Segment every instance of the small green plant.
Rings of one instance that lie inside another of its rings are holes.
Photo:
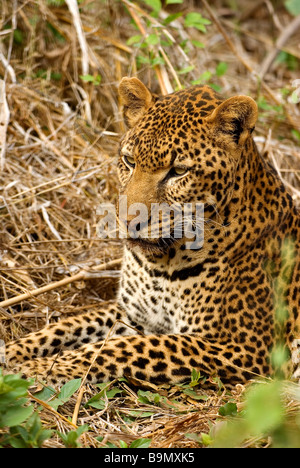
[[[102,410],[106,407],[107,403],[108,400],[113,399],[116,395],[120,394],[124,391],[123,390],[115,387],[111,388],[112,384],[112,382],[105,382],[107,383],[103,383],[95,385],[96,387],[100,388],[100,392],[95,395],[91,398],[88,401],[85,405],[85,407],[91,407],[97,409]]]
[[[300,131],[296,129],[291,129],[291,134],[294,139],[299,143],[300,143]]]
[[[110,442],[109,442],[104,446],[101,448],[147,448],[149,447],[151,443],[151,439],[145,438],[141,438],[135,440],[128,445],[125,441],[121,440],[119,441],[119,445],[114,444]],[[104,437],[97,437],[98,442],[102,442],[103,438]]]
[[[51,437],[52,431],[43,428],[39,416],[36,412],[28,397],[28,389],[32,384],[32,380],[24,380],[18,375],[10,374],[4,376],[0,368],[0,429],[3,429],[3,434],[0,435],[0,446],[4,447],[27,448],[34,448],[42,446],[43,442],[47,439]]]
[[[155,69],[157,75],[160,76],[160,67],[165,67],[170,69],[171,74],[174,78],[175,82],[174,84],[176,89],[181,89],[182,85],[179,79],[180,75],[187,75],[191,73],[195,70],[195,65],[188,60],[188,55],[191,47],[201,48],[205,47],[204,43],[192,37],[182,39],[181,28],[188,30],[195,29],[203,34],[207,33],[207,27],[211,24],[210,20],[204,17],[198,12],[190,11],[186,13],[184,10],[166,15],[163,11],[163,6],[161,0],[145,0],[142,2],[151,9],[151,14],[141,8],[133,5],[134,15],[130,9],[128,12],[132,17],[132,22],[139,33],[131,35],[127,41],[127,45],[137,49],[135,56],[135,65],[138,70],[145,67],[147,65]],[[169,57],[174,51],[174,46],[178,51],[180,56],[186,59],[177,66]],[[221,76],[225,71],[223,65],[216,70],[216,77]],[[212,75],[211,71],[207,71],[209,76],[201,75],[201,83],[207,81]],[[175,3],[178,4],[184,4],[183,0],[167,0],[166,5]]]
[[[151,442],[151,439],[144,438],[140,438],[135,440],[129,445],[123,441],[120,441],[120,447],[123,448],[148,448]]]
[[[11,427],[21,424],[33,413],[33,406],[28,405],[27,390],[31,383],[30,381],[26,381],[22,379],[17,375],[5,375],[4,377],[0,369],[0,427],[2,428],[6,426]]]
[[[237,413],[237,407],[236,403],[232,402],[227,402],[227,403],[219,408],[219,414],[222,416],[235,416]]]
[[[299,69],[299,60],[293,55],[284,51],[280,51],[276,59],[276,63],[281,63],[285,64],[288,70],[294,71],[298,69]]]
[[[38,448],[42,446],[43,442],[51,437],[53,431],[45,429],[43,427],[38,413],[34,412],[24,424],[16,426],[11,427],[10,431],[10,435],[7,440],[12,447],[17,448]]]
[[[57,81],[61,80],[62,76],[62,72],[43,70],[45,69],[39,69],[34,73],[33,72],[32,77],[35,78],[39,78],[45,80],[52,80]]]
[[[186,27],[193,27],[204,33],[207,33],[206,26],[211,24],[211,21],[203,17],[200,13],[194,12],[190,12],[185,16],[184,25]]]
[[[200,433],[200,435],[196,433],[186,433],[185,436],[186,438],[194,441],[198,443],[200,447],[201,446],[209,446],[212,444],[213,440],[209,434],[204,433]]]
[[[158,393],[155,393],[150,391],[138,390],[138,400],[139,402],[144,404],[151,405],[160,406],[165,399],[166,398],[162,396]]]
[[[78,448],[82,447],[78,439],[85,432],[89,430],[89,426],[87,425],[84,425],[80,426],[75,430],[70,431],[65,434],[61,433],[62,432],[57,431],[58,436],[59,435],[63,442],[66,448]]]
[[[95,85],[96,86],[100,85],[102,79],[101,75],[98,74],[95,76],[88,74],[84,75],[80,75],[80,79],[85,82],[89,82]]]
[[[62,386],[58,394],[52,387],[44,387],[41,392],[36,393],[36,396],[41,400],[47,402],[53,409],[57,410],[59,406],[61,406],[68,402],[70,399],[79,388],[81,384],[81,380],[79,377],[78,379],[74,379],[68,382]]]
[[[191,380],[188,382],[183,384],[179,384],[178,387],[180,387],[182,391],[182,393],[190,397],[195,400],[207,400],[208,396],[204,394],[197,392],[197,391],[196,387],[201,388],[201,383],[202,385],[206,382],[206,377],[202,376],[201,376],[200,372],[199,372],[194,369],[193,369],[191,373]]]
[[[252,384],[246,391],[243,410],[236,415],[226,418],[226,423],[220,428],[212,442],[212,446],[226,448],[241,447],[249,439],[258,440],[262,446],[268,439],[268,444],[275,448],[284,447],[300,447],[300,434],[299,413],[295,414],[289,415],[284,402],[284,398],[285,386],[283,381],[276,380]]]

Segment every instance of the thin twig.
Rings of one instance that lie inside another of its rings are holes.
[[[202,2],[208,13],[219,31],[223,36],[230,49],[232,52],[244,66],[250,73],[254,73],[252,68],[248,63],[238,52],[235,46],[232,42],[219,20],[209,5],[206,0],[202,0]]]
[[[13,0],[12,4],[12,14],[11,21],[12,27],[10,37],[8,50],[7,57],[7,64],[5,68],[4,80],[6,83],[7,75],[8,74],[9,74],[13,83],[16,83],[16,76],[14,71],[11,65],[10,64],[10,60],[13,46],[14,38],[14,31],[16,30],[17,26],[16,16],[17,4],[17,0]]]
[[[86,389],[82,384],[79,390],[77,398],[76,403],[72,417],[72,422],[74,425],[75,427],[77,424],[77,420],[81,403],[83,395]]]
[[[89,74],[89,64],[88,49],[87,44],[83,30],[81,21],[79,11],[78,5],[76,0],[66,0],[67,5],[73,18],[73,22],[75,27],[78,39],[82,54],[82,71],[83,75]]]
[[[85,278],[87,274],[87,270],[81,270],[80,272],[73,276],[65,278],[59,281],[51,283],[45,286],[11,298],[4,301],[0,302],[0,307],[8,307],[14,305],[32,297],[34,297],[49,291],[53,290],[71,283],[77,281],[81,280]],[[119,259],[113,260],[104,264],[102,264],[92,268],[90,271],[91,272],[102,270],[116,266],[120,264],[122,259],[120,257]]]
[[[300,15],[293,19],[291,23],[284,29],[278,38],[276,42],[275,46],[269,53],[264,60],[261,67],[260,78],[263,79],[265,75],[268,71],[276,57],[278,53],[282,48],[289,38],[297,31],[299,31],[300,25]]]
[[[61,419],[66,423],[70,425],[75,429],[77,429],[78,426],[71,421],[67,418],[62,415],[55,410],[54,408],[44,401],[36,397],[29,392],[28,393],[29,397],[40,405],[60,419]]]

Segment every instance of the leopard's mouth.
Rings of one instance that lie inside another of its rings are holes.
[[[169,238],[159,238],[152,241],[148,239],[142,238],[130,238],[126,240],[126,245],[130,248],[134,249],[138,246],[143,252],[158,255],[166,254],[170,248],[174,243],[175,239]]]

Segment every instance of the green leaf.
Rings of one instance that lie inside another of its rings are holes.
[[[182,16],[182,13],[180,12],[172,14],[170,14],[165,20],[164,18],[163,24],[166,25],[170,24],[171,23],[177,19],[178,18]]]
[[[139,438],[141,439],[137,439],[130,444],[130,448],[148,448],[151,443],[151,439],[143,438]]]
[[[281,385],[280,381],[276,381],[266,384],[258,384],[250,388],[247,394],[247,404],[245,408],[245,417],[251,432],[258,435],[270,430],[274,430],[283,422],[284,414],[281,398]]]
[[[111,399],[115,397],[115,395],[119,394],[123,392],[123,390],[118,388],[113,388],[109,390],[110,383],[104,383],[96,385],[102,390],[97,394],[95,395],[90,399],[89,399],[85,406],[90,406],[97,409],[104,409],[106,404],[105,400],[105,396],[107,399]]]
[[[183,0],[166,0],[166,4],[168,5],[169,4],[182,4],[183,2]]]
[[[193,70],[196,67],[193,65],[189,65],[191,66],[188,66],[178,71],[178,74],[186,74]]]
[[[194,85],[198,84],[202,84],[208,81],[209,81],[212,76],[212,73],[208,70],[204,72],[203,72],[197,80],[194,80],[190,83]]]
[[[183,393],[191,397],[192,399],[197,400],[205,400],[205,402],[208,398],[208,396],[206,395],[196,393],[193,389],[189,388],[185,388],[183,391]]]
[[[204,26],[211,24],[211,21],[205,18],[199,13],[193,12],[191,12],[186,15],[184,22],[185,27],[194,27],[201,31],[205,33],[206,31],[206,27]]]
[[[204,48],[205,46],[205,44],[204,43],[197,40],[191,40],[191,43],[196,47],[200,48]]]
[[[83,433],[89,430],[89,427],[86,423],[85,425],[79,426],[76,430],[72,431],[70,431],[66,434],[60,433],[62,432],[57,431],[58,434],[61,438],[64,444],[67,448],[76,448],[81,446],[77,440]]]
[[[229,402],[223,406],[219,408],[219,414],[222,416],[235,416],[237,413],[237,406],[235,403]]]
[[[149,64],[150,62],[150,61],[149,57],[141,56],[143,55],[139,55],[136,57],[138,65],[143,64]]]
[[[164,59],[162,58],[164,57],[154,57],[154,58],[150,60],[150,62],[153,67],[157,65],[164,65],[165,63]]]
[[[285,2],[285,6],[288,11],[291,15],[296,16],[300,14],[300,0],[288,0]]]
[[[88,82],[93,82],[94,78],[92,75],[88,74],[84,75],[80,75],[80,77],[83,81]]]
[[[294,104],[298,104],[300,101],[300,97],[299,90],[300,89],[296,90],[292,93],[291,98],[291,102]]]
[[[191,377],[191,382],[190,384],[191,386],[195,386],[199,381],[201,377],[200,371],[197,371],[197,370],[193,368],[192,370]]]
[[[22,44],[24,39],[24,36],[22,31],[18,29],[15,29],[13,35],[14,41],[18,44]]]
[[[203,445],[208,446],[210,446],[212,444],[213,440],[209,434],[201,433],[202,441]]]
[[[72,395],[78,390],[81,384],[81,378],[77,378],[79,379],[74,379],[70,381],[63,385],[59,394],[59,397],[65,402],[69,400]]]
[[[216,92],[220,93],[222,89],[221,86],[218,85],[214,83],[210,83],[210,87],[216,91]]]
[[[225,62],[219,62],[216,68],[216,74],[218,77],[222,76],[226,73],[228,66],[229,65]]]
[[[300,131],[299,131],[296,129],[291,129],[291,133],[294,138],[300,142]]]
[[[298,69],[298,64],[299,62],[297,58],[293,55],[284,51],[280,51],[276,58],[276,63],[284,63],[289,70],[294,71]]]
[[[147,404],[151,404],[158,405],[163,398],[163,397],[157,393],[153,393],[150,391],[148,391],[138,390],[138,401],[141,401],[139,402]]]
[[[71,397],[79,388],[81,383],[81,378],[77,379],[74,379],[68,382],[62,386],[61,390],[58,395],[54,400],[48,402],[49,405],[56,409],[60,406],[66,403]]]
[[[26,396],[28,387],[34,383],[32,379],[27,381],[23,379],[17,374],[11,374],[3,376],[1,371],[0,374],[0,403],[5,402],[4,398],[10,398],[14,399],[21,396]]]
[[[25,427],[21,426],[16,426],[12,428],[10,432],[11,434],[9,441],[12,446],[16,448],[26,447],[27,448],[37,448],[41,447],[43,443],[46,439],[50,438],[52,434],[52,430],[45,430],[42,425],[38,413],[33,413],[26,423]]]
[[[85,82],[90,82],[96,85],[99,85],[101,83],[101,79],[102,79],[100,75],[99,74],[95,76],[88,74],[84,75],[80,75],[80,79]]]
[[[272,365],[274,369],[280,369],[282,365],[289,360],[289,353],[286,347],[281,344],[282,345],[277,344],[273,349],[271,353],[271,359]]]
[[[144,2],[145,3],[152,8],[155,13],[157,13],[162,9],[162,5],[160,0],[143,0]]]
[[[146,37],[145,41],[147,45],[155,45],[159,43],[159,38],[157,34],[153,33]]]
[[[43,401],[47,401],[54,396],[57,392],[55,389],[49,386],[45,386],[41,391],[35,393],[35,396],[39,399]]]
[[[32,405],[25,407],[21,406],[18,404],[10,406],[9,406],[4,414],[0,416],[0,427],[4,427],[5,426],[9,427],[16,426],[24,422],[32,413],[34,409]]]
[[[211,445],[213,441],[210,435],[209,434],[201,433],[200,436],[196,433],[188,433],[184,435],[187,438],[193,440],[199,444],[200,445],[204,444],[203,445],[207,446]]]
[[[133,35],[135,36],[131,36],[127,41],[126,44],[130,46],[131,45],[137,44],[141,42],[142,40],[142,36],[140,35]]]
[[[144,411],[132,410],[134,411],[130,411],[129,416],[136,418],[142,418],[147,417],[147,418],[155,414],[153,411]]]

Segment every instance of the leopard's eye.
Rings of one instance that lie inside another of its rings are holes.
[[[187,171],[187,169],[183,167],[174,167],[174,170],[175,174],[179,176],[180,175],[182,175],[186,173]]]
[[[172,167],[167,176],[168,179],[174,177],[182,177],[186,174],[188,173],[189,169],[188,167],[179,166],[175,166],[173,167]]]
[[[188,172],[190,169],[189,167],[179,166],[173,166],[169,171],[164,180],[166,181],[172,179],[181,178],[185,176]]]
[[[123,155],[123,160],[126,165],[131,168],[134,168],[135,166],[135,162],[134,158],[128,155]]]

